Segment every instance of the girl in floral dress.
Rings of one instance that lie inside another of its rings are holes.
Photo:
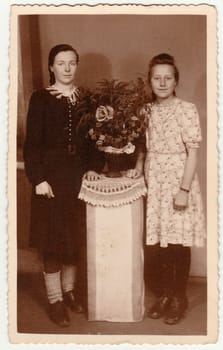
[[[190,266],[191,246],[201,247],[204,243],[205,229],[201,195],[196,169],[199,145],[201,141],[201,132],[198,113],[194,104],[182,100],[176,97],[175,90],[179,80],[179,73],[172,56],[164,53],[154,57],[150,63],[148,77],[149,84],[152,90],[153,98],[149,120],[147,151],[145,162],[145,176],[148,187],[146,223],[146,245],[158,245],[159,262],[161,263],[161,276],[163,289],[162,294],[148,312],[148,316],[154,319],[164,317],[164,323],[173,324],[179,322],[188,306],[188,301],[186,295],[186,289]]]

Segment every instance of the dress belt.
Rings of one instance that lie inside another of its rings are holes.
[[[186,152],[185,151],[179,152],[161,152],[149,150],[148,153],[160,154],[163,155],[161,154],[166,155],[177,155],[180,154],[178,155],[182,154],[186,154]]]

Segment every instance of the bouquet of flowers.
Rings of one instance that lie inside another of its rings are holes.
[[[136,82],[128,83],[115,80],[104,80],[98,83],[94,91],[88,91],[85,100],[87,107],[81,122],[87,125],[86,137],[94,142],[98,150],[108,153],[119,154],[130,154],[134,152],[136,141],[145,134],[150,106],[143,79],[138,78]]]

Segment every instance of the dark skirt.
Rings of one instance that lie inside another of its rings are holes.
[[[85,228],[86,224],[85,215],[85,203],[77,199],[77,196],[65,195],[58,195],[52,199],[33,193],[32,195],[31,208],[31,219],[30,242],[30,246],[37,248],[40,252],[54,255],[61,258],[77,257],[81,245],[85,238]]]

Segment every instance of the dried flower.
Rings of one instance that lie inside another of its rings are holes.
[[[99,106],[96,111],[96,115],[95,116],[97,121],[99,122],[108,121],[109,119],[113,119],[114,113],[114,109],[110,106]]]

